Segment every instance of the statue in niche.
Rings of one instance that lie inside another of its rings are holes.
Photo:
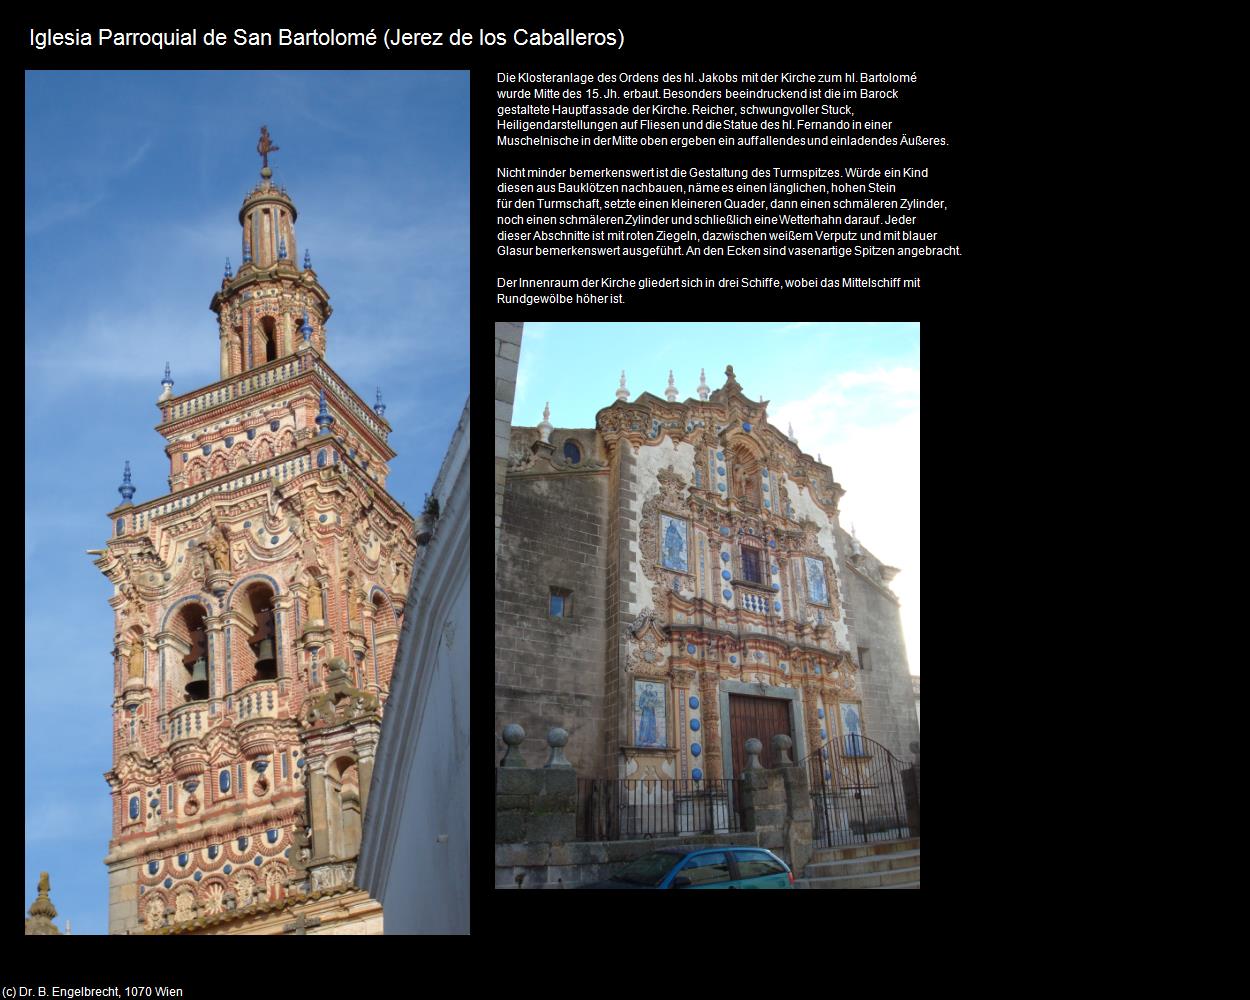
[[[141,678],[144,676],[144,655],[142,639],[137,637],[133,642],[128,665],[128,678]]]
[[[301,807],[294,817],[295,827],[292,834],[292,839],[294,850],[292,860],[297,874],[306,871],[306,865],[311,857],[311,827],[309,826],[305,809]]]
[[[308,610],[309,621],[317,621],[324,620],[325,616],[324,604],[320,582],[313,581],[310,586],[310,590],[308,602]]]
[[[211,560],[214,569],[228,571],[231,567],[231,561],[230,546],[220,522],[214,517],[208,533],[201,546]]]

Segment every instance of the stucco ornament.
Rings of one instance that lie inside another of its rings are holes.
[[[316,728],[346,722],[378,711],[379,705],[378,697],[371,692],[363,691],[352,686],[346,662],[342,657],[334,657],[327,664],[327,691],[308,697],[301,710],[300,717],[305,727]]]
[[[642,570],[652,583],[652,606],[657,609],[668,608],[666,593],[670,588],[674,573],[671,569],[664,569],[661,564],[660,512],[664,511],[676,516],[685,516],[686,503],[684,498],[687,482],[671,465],[658,472],[659,490],[643,504],[641,520],[639,527],[639,549],[642,556]]]

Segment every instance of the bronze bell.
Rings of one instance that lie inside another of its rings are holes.
[[[206,659],[202,654],[191,667],[190,679],[184,688],[188,701],[198,701],[207,699],[208,693],[207,664]]]
[[[257,679],[273,679],[276,675],[276,662],[274,654],[274,642],[272,638],[266,637],[260,640],[256,648],[256,673]]]

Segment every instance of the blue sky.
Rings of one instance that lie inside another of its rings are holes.
[[[862,543],[881,560],[902,570],[890,586],[899,595],[910,670],[920,673],[920,549],[919,526],[920,333],[916,323],[773,323],[635,324],[525,324],[518,373],[513,425],[538,425],[546,401],[551,403],[551,422],[558,427],[592,427],[598,410],[613,403],[622,368],[633,399],[646,390],[662,398],[671,368],[680,400],[695,395],[701,367],[712,390],[723,386],[727,364],[749,397],[769,401],[769,421],[784,431],[792,424],[800,448],[823,459],[846,492],[840,504],[842,524],[849,530],[853,524]]]
[[[166,493],[168,468],[154,406],[167,360],[179,394],[219,379],[216,319],[208,307],[229,257],[236,270],[240,262],[239,205],[259,179],[258,133],[264,123],[278,147],[269,162],[296,204],[299,257],[306,248],[335,309],[327,325],[327,360],[369,403],[380,385],[397,453],[387,489],[415,512],[432,484],[468,393],[468,73],[139,73],[29,73],[26,78],[25,319],[25,633],[25,908],[34,897],[39,871],[50,870],[59,925],[71,919],[74,933],[106,933],[110,797],[102,775],[111,765],[112,633],[111,588],[84,551],[104,546],[125,460],[130,459],[138,503]]]

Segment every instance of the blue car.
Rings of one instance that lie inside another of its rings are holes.
[[[793,889],[794,878],[786,863],[770,851],[761,848],[730,846],[713,846],[696,849],[668,848],[654,851],[635,860],[608,880],[577,887],[581,889],[602,890],[657,889]]]

